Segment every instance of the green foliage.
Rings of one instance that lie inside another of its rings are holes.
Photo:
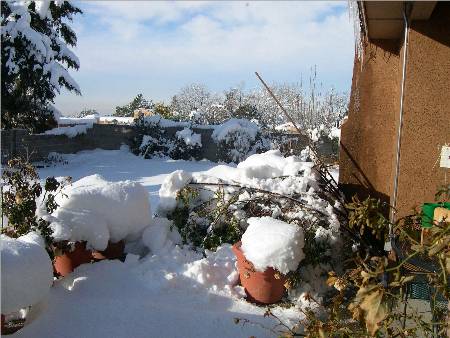
[[[231,206],[237,202],[238,194],[231,196],[231,198],[226,197],[223,187],[218,188],[211,199],[205,202],[199,201],[199,193],[197,189],[187,186],[180,190],[177,195],[178,205],[170,216],[181,235],[184,244],[189,244],[203,249],[214,250],[219,246],[225,243],[234,243],[240,240],[243,231],[238,221],[233,214]]]
[[[42,132],[57,125],[53,113],[52,104],[56,95],[60,91],[60,87],[79,93],[78,88],[71,82],[67,82],[63,75],[58,78],[59,87],[51,78],[51,73],[47,71],[48,63],[48,57],[44,58],[31,48],[32,44],[22,33],[14,37],[4,32],[4,27],[11,22],[12,16],[17,20],[19,15],[12,14],[13,3],[9,1],[1,1],[2,28],[1,45],[2,43],[1,64],[2,83],[1,88],[1,121],[3,129],[18,128],[24,128],[32,132]],[[46,36],[51,42],[52,51],[47,51],[47,55],[52,55],[52,62],[57,62],[61,68],[68,68],[78,69],[78,62],[67,53],[61,50],[64,43],[70,46],[75,46],[77,41],[74,31],[70,28],[69,23],[75,14],[82,13],[80,9],[66,1],[59,6],[52,1],[49,8],[52,17],[41,18],[35,8],[36,3],[30,0],[26,15],[30,15],[30,26],[33,30]],[[11,61],[18,66],[13,70],[8,68]]]
[[[44,238],[49,249],[53,240],[49,222],[35,215],[38,207],[37,203],[44,190],[44,195],[41,200],[41,204],[43,204],[47,213],[53,213],[58,207],[55,197],[70,180],[69,178],[62,182],[57,181],[54,177],[49,177],[45,180],[44,187],[41,186],[37,172],[33,165],[19,159],[13,159],[8,162],[8,167],[3,171],[2,180],[4,185],[2,189],[2,213],[8,220],[8,227],[2,228],[2,232],[13,238],[19,237],[33,231],[39,232]]]
[[[140,109],[146,109],[150,110],[153,109],[154,103],[153,105],[152,101],[148,101],[144,98],[142,94],[138,94],[129,104],[122,106],[117,106],[113,115],[113,116],[122,117],[133,117],[135,110]]]
[[[346,207],[349,211],[349,227],[358,231],[362,237],[368,233],[370,233],[380,240],[384,240],[387,233],[389,222],[384,215],[385,212],[382,204],[380,200],[372,198],[368,198],[361,202],[357,196],[353,196],[352,202],[347,204]]]

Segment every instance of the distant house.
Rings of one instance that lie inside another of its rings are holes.
[[[354,3],[356,17],[360,30],[360,40],[356,47],[348,120],[342,125],[340,155],[340,184],[349,196],[354,194],[378,196],[397,208],[398,212],[390,215],[392,219],[409,214],[413,207],[433,199],[438,187],[450,183],[450,173],[445,159],[439,158],[444,146],[450,144],[450,2],[425,2],[379,1]]]
[[[141,116],[150,116],[155,115],[154,111],[149,109],[143,108],[137,108],[133,113],[133,118],[137,118]]]

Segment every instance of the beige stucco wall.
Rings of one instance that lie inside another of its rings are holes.
[[[398,199],[399,217],[409,213],[412,208],[426,201],[432,201],[437,188],[445,182],[445,169],[439,168],[438,159],[441,145],[450,142],[450,3],[438,3],[429,21],[413,22],[410,30],[405,88],[404,109],[404,123],[402,137]],[[381,197],[388,202],[392,202],[394,180],[396,143],[399,111],[402,62],[402,41],[380,40],[368,44],[365,49],[362,68],[356,57],[355,62],[348,121],[343,125],[341,136],[340,165],[340,184],[350,194],[357,192]],[[447,176],[450,180],[450,174],[447,169]]]
[[[405,88],[404,113],[404,121],[402,135],[400,169],[397,206],[399,210],[399,217],[409,213],[412,207],[418,206],[427,201],[433,201],[437,188],[445,184],[445,173],[448,178],[447,183],[450,183],[450,170],[439,167],[439,157],[442,145],[450,143],[450,3],[438,3],[429,21],[413,21],[410,29]]]
[[[348,119],[342,127],[341,134],[340,165],[340,182],[344,189],[350,193],[357,192],[361,194],[369,193],[388,201],[391,191],[392,181],[391,177],[394,154],[392,147],[395,139],[395,119],[399,109],[399,80],[400,64],[398,50],[398,41],[377,41],[366,46],[362,60],[363,64],[355,57],[353,77]]]

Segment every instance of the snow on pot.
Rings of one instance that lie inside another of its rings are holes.
[[[55,271],[56,275],[64,277],[71,273],[76,268],[82,264],[90,263],[92,256],[92,252],[86,249],[86,243],[87,242],[83,241],[71,243],[64,241],[56,244],[55,254],[56,253],[53,263],[54,273]]]
[[[242,241],[233,246],[233,250],[237,258],[237,262],[241,284],[245,289],[249,300],[260,303],[267,304],[275,303],[281,299],[285,290],[286,274],[290,271],[295,271],[303,257],[304,237],[302,229],[299,226],[290,224],[268,217],[258,218],[254,217],[248,219],[248,227],[242,237]]]
[[[128,239],[133,240],[141,236],[142,232],[151,222],[149,197],[147,190],[139,183],[130,181],[114,182],[107,181],[99,175],[92,175],[83,178],[64,188],[63,192],[68,198],[58,197],[59,207],[51,216],[47,216],[53,231],[53,237],[58,241],[68,241],[72,242],[85,241],[87,249],[92,249],[98,252],[102,252],[102,256],[110,255],[117,257],[122,256],[124,243]]]
[[[15,239],[1,234],[0,246],[1,256],[1,310],[3,315],[18,311],[23,308],[37,304],[45,299],[53,282],[52,264],[49,256],[45,248],[45,244],[41,236],[35,233],[30,233]],[[4,316],[2,316],[2,321],[4,320]]]

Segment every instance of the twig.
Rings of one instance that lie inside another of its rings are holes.
[[[292,124],[298,133],[303,136],[307,138],[309,147],[315,156],[317,161],[322,165],[324,166],[324,171],[325,171],[327,175],[329,175],[334,185],[339,189],[337,183],[334,179],[331,174],[325,166],[319,155],[315,149],[315,148],[314,144],[309,136],[301,131],[297,126],[297,125],[292,118],[277,98],[273,93],[269,86],[268,86],[258,73],[259,72],[255,72],[255,74],[261,82],[271,96],[280,108],[284,114]]]
[[[291,201],[295,203],[300,204],[306,209],[317,213],[325,217],[329,217],[327,215],[321,211],[311,207],[307,206],[305,202],[301,200],[294,198],[293,197],[270,191],[258,188],[255,188],[246,186],[242,186],[237,184],[227,183],[212,183],[192,182],[188,184],[190,185],[194,185],[213,186],[222,186],[231,187],[239,189],[247,189],[251,191],[263,193],[280,197]]]

